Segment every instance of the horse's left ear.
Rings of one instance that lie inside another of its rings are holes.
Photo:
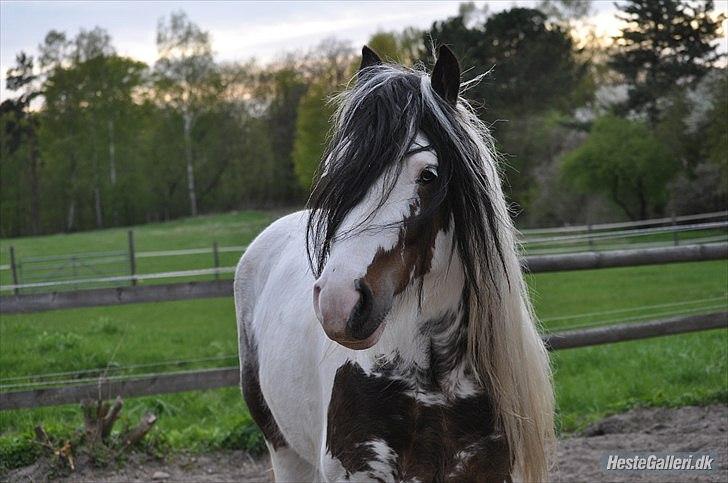
[[[459,94],[460,78],[460,68],[459,63],[455,55],[449,47],[441,45],[438,52],[438,57],[431,75],[431,84],[434,91],[438,94],[452,106],[456,106]]]
[[[376,52],[367,46],[365,45],[362,49],[362,57],[360,66],[359,71],[369,67],[382,64],[382,60]]]

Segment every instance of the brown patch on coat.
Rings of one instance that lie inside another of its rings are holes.
[[[288,445],[277,424],[268,406],[260,387],[259,378],[259,369],[257,355],[257,349],[254,343],[248,343],[246,349],[245,360],[241,369],[241,387],[245,401],[251,416],[261,430],[266,440],[276,449],[283,447],[287,447]]]
[[[444,404],[426,405],[413,398],[413,385],[410,381],[380,373],[367,375],[357,363],[348,362],[337,370],[328,413],[327,447],[332,456],[339,460],[349,476],[353,473],[366,472],[373,479],[392,479],[399,481],[417,478],[422,481],[463,482],[497,482],[510,481],[511,464],[509,448],[505,437],[497,430],[490,398],[484,393],[448,401]],[[395,464],[391,466],[391,475],[382,475],[374,472],[369,464],[377,457],[367,443],[381,439],[397,456]]]
[[[410,205],[410,215],[406,217],[400,230],[398,240],[394,247],[388,250],[381,248],[376,253],[363,278],[375,295],[392,289],[394,295],[401,293],[414,280],[421,279],[430,271],[436,242],[437,234],[448,229],[449,220],[444,202],[430,219],[419,218],[417,214],[418,207],[422,213],[430,209],[433,202],[432,195],[426,186],[418,188],[418,200]]]

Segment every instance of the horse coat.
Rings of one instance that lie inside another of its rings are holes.
[[[263,231],[247,249],[236,269],[235,284],[242,389],[250,413],[264,434],[277,481],[503,481],[546,478],[548,446],[553,437],[551,384],[546,352],[535,328],[517,257],[514,236],[486,129],[458,95],[460,69],[452,52],[443,47],[431,75],[381,63],[377,55],[365,47],[357,84],[342,96],[332,138],[307,210],[287,215]]]

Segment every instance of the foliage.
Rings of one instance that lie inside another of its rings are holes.
[[[689,2],[682,0],[631,0],[617,6],[623,13],[621,18],[626,24],[617,40],[617,48],[610,62],[611,67],[622,75],[630,86],[629,99],[626,108],[637,111],[645,111],[652,123],[656,122],[659,110],[658,101],[676,87],[693,84],[708,72],[722,55],[717,52],[718,44],[714,42],[721,37],[720,27],[725,15],[714,15],[712,0],[701,2]]]
[[[29,465],[33,463],[41,454],[40,446],[30,437],[18,435],[9,437],[0,437],[0,472]]]
[[[34,59],[21,51],[16,57],[16,66],[8,70],[6,83],[8,90],[18,92],[18,98],[5,100],[0,106],[0,164],[3,174],[3,181],[0,181],[0,191],[6,193],[2,198],[5,202],[0,208],[0,234],[7,228],[16,227],[29,218],[28,228],[31,233],[36,234],[40,233],[40,164],[37,134],[38,130],[38,116],[31,112],[30,107],[33,100],[41,94],[37,85],[38,76],[34,72]],[[29,191],[30,197],[23,194]],[[30,190],[25,190],[26,185]],[[27,200],[24,204],[23,197]]]
[[[195,180],[195,161],[193,151],[192,129],[201,113],[214,103],[221,90],[216,65],[213,58],[209,34],[190,21],[181,10],[170,15],[169,22],[159,20],[157,38],[157,48],[160,56],[155,65],[156,82],[155,89],[160,97],[164,106],[176,111],[181,117],[181,128],[186,168],[187,188],[190,206],[190,214],[194,216],[198,214],[197,191]]]
[[[566,155],[563,162],[563,175],[580,190],[602,192],[621,208],[630,219],[634,220],[647,218],[653,213],[659,212],[666,202],[666,184],[675,174],[676,163],[672,155],[655,137],[644,124],[611,116],[605,116],[594,123],[587,141],[580,147]]]
[[[265,441],[262,433],[252,419],[249,414],[244,413],[242,419],[227,432],[218,443],[220,448],[227,449],[239,449],[245,450],[252,454],[257,455],[263,454],[266,450]]]
[[[549,149],[531,141],[534,130],[549,130],[541,122],[554,113],[568,113],[570,109],[582,103],[591,96],[587,64],[578,58],[578,52],[566,26],[552,21],[538,9],[514,8],[486,17],[474,7],[461,9],[459,15],[435,23],[424,35],[424,42],[447,43],[457,53],[462,65],[471,68],[471,78],[488,73],[480,81],[466,90],[465,95],[476,107],[481,108],[481,116],[492,128],[499,150],[505,154],[508,168],[505,172],[508,182],[510,198],[520,206],[529,207],[533,198],[534,175],[541,165],[549,162]],[[429,58],[429,52],[422,51],[423,60]]]
[[[718,72],[717,80],[712,87],[713,93],[712,106],[708,113],[705,128],[707,138],[704,146],[706,158],[712,163],[718,167],[724,181],[723,186],[725,190],[728,185],[728,134],[728,91],[728,71],[724,68]]]
[[[307,55],[309,66],[308,73],[315,73],[305,94],[299,101],[292,154],[295,172],[299,186],[308,194],[316,171],[322,156],[330,127],[330,120],[334,113],[334,105],[330,102],[332,97],[343,88],[358,67],[352,55],[352,51],[347,45],[327,40]],[[381,34],[389,37],[393,34]]]
[[[728,200],[728,180],[725,173],[719,165],[708,162],[703,162],[695,167],[690,173],[684,172],[679,174],[669,185],[669,191],[671,195],[669,202],[669,212],[678,215],[697,213],[724,211]]]
[[[208,35],[179,12],[159,22],[159,59],[151,71],[145,64],[115,54],[109,35],[102,29],[82,30],[74,37],[52,30],[41,45],[38,60],[21,53],[17,66],[8,71],[7,81],[17,97],[5,101],[0,108],[0,164],[3,174],[0,180],[0,234],[6,236],[80,230],[175,218],[196,210],[219,211],[251,206],[300,202],[300,192],[294,176],[291,155],[298,102],[307,87],[291,64],[262,68],[254,64],[222,66],[213,60]],[[43,100],[39,110],[31,109],[29,105]]]
[[[568,106],[570,94],[585,73],[585,66],[576,61],[573,42],[567,31],[560,25],[550,23],[545,15],[537,9],[513,8],[488,17],[484,22],[468,26],[467,18],[462,14],[434,24],[425,35],[425,45],[429,37],[436,42],[451,45],[458,56],[462,65],[476,67],[476,73],[482,73],[492,68],[491,74],[483,81],[468,91],[468,96],[488,108],[485,115],[490,121],[505,116],[540,111],[547,108],[562,108]],[[427,53],[423,53],[423,58],[429,57]]]
[[[302,188],[309,190],[325,148],[326,136],[330,126],[329,121],[333,113],[333,106],[327,101],[328,87],[320,83],[311,86],[300,102],[298,116],[296,124],[296,134],[293,151],[294,167],[298,181]]]
[[[0,105],[0,237],[76,231],[174,219],[182,216],[248,208],[302,204],[323,149],[332,108],[324,100],[338,93],[356,74],[359,47],[331,37],[309,51],[292,52],[264,65],[254,61],[222,63],[215,60],[210,35],[181,11],[159,20],[157,36],[158,59],[150,66],[117,54],[109,33],[99,27],[74,33],[50,30],[33,56],[20,52],[5,79],[12,96]],[[589,2],[542,0],[533,8],[511,8],[495,13],[471,3],[462,3],[456,16],[438,21],[424,32],[413,28],[375,33],[367,43],[386,58],[407,65],[432,64],[432,47],[445,41],[459,54],[466,81],[490,73],[467,85],[463,93],[491,128],[503,156],[506,195],[522,212],[521,224],[574,223],[591,217],[620,218],[619,208],[603,204],[599,195],[574,188],[578,185],[558,176],[560,159],[584,136],[590,121],[609,110],[600,101],[618,77],[609,68],[607,51],[596,38],[584,40],[579,23],[588,20]],[[647,88],[660,108],[651,125],[652,134],[679,160],[675,175],[690,186],[712,190],[705,199],[720,199],[722,192],[716,183],[696,178],[712,172],[705,163],[716,165],[727,178],[725,70],[714,68],[716,24],[720,17],[712,14],[711,4],[657,2],[626,5],[625,9],[637,9],[636,22],[624,30],[620,39],[625,60],[643,60],[639,49],[663,48],[654,77],[660,85],[646,83],[652,75],[645,64],[633,64],[635,77],[618,72],[632,93]],[[696,23],[672,22],[665,38],[655,35],[641,18],[656,11]],[[674,206],[700,206],[682,203],[673,189]],[[665,204],[660,201],[648,210],[658,213]],[[680,89],[661,89],[663,85],[676,84]],[[637,205],[627,207],[633,212],[643,211]]]
[[[422,39],[422,34],[419,30],[412,28],[408,28],[400,32],[394,32],[380,31],[371,36],[367,44],[368,46],[378,53],[385,62],[393,62],[405,65],[410,66],[418,59],[419,55],[423,48]]]

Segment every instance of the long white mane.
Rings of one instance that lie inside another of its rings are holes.
[[[499,240],[491,240],[491,253],[496,253],[496,243],[500,246],[503,263],[490,263],[491,274],[479,273],[482,299],[471,297],[468,343],[468,356],[481,382],[492,388],[496,408],[514,458],[515,474],[527,481],[544,481],[548,479],[549,462],[555,441],[554,428],[554,402],[549,358],[539,333],[519,261],[516,234],[502,190],[491,138],[488,130],[465,99],[460,98],[457,105],[459,126],[469,133],[481,153],[482,167],[490,181],[489,186],[493,191],[490,201],[500,226],[495,235]],[[432,90],[428,76],[422,76],[422,91],[424,101],[445,127],[451,126],[451,119],[444,114]],[[451,134],[454,142],[458,142],[454,129]]]

